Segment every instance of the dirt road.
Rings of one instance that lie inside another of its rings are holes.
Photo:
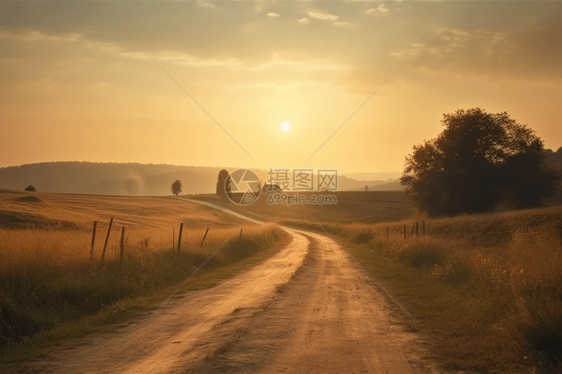
[[[292,242],[275,256],[249,271],[210,289],[190,293],[182,298],[175,298],[156,313],[115,333],[92,336],[78,343],[72,342],[42,361],[24,365],[21,372],[93,373],[215,373],[219,372],[270,373],[429,373],[438,372],[430,361],[423,358],[419,337],[404,330],[398,322],[399,314],[372,282],[345,254],[331,239],[317,234],[304,234],[294,230],[288,230],[293,237]]]

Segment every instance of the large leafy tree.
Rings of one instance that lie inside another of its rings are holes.
[[[230,192],[230,183],[229,172],[225,169],[223,169],[219,171],[218,178],[216,186],[216,193],[219,197],[224,198],[228,197],[227,196],[227,192]]]
[[[444,130],[437,138],[426,141],[422,144],[414,146],[413,153],[406,157],[404,172],[401,182],[406,188],[407,196],[417,208],[431,215],[450,215],[483,212],[493,209],[501,202],[505,201],[516,207],[533,207],[541,205],[541,199],[554,193],[560,178],[556,172],[546,167],[543,143],[533,130],[524,125],[518,123],[506,113],[491,114],[479,108],[465,110],[458,110],[453,114],[445,114],[442,122]]]

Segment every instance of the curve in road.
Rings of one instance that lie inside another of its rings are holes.
[[[44,360],[23,365],[17,372],[104,373],[397,373],[440,373],[432,361],[426,358],[420,337],[404,330],[392,306],[367,275],[358,268],[335,242],[322,235],[284,228],[292,237],[291,243],[267,261],[213,288],[192,292],[181,298],[174,298],[157,314],[110,334],[96,334],[78,342],[70,342]],[[195,203],[204,204],[255,223],[262,223],[213,204],[191,200]]]

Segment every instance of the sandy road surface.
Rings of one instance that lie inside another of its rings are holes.
[[[294,236],[292,242],[275,256],[252,269],[211,289],[193,292],[182,298],[176,298],[155,314],[115,333],[94,335],[78,343],[71,342],[42,361],[26,364],[18,372],[92,373],[215,373],[219,372],[302,373],[423,373],[438,372],[430,361],[424,358],[417,335],[407,332],[397,323],[388,301],[365,274],[358,269],[332,240],[317,234],[303,234],[293,230],[287,230]],[[303,258],[309,254],[303,266]]]

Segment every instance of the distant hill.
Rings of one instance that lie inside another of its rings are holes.
[[[31,184],[40,191],[47,192],[77,193],[123,195],[166,195],[171,194],[170,189],[172,182],[177,179],[181,180],[184,193],[206,193],[213,192],[218,173],[221,168],[203,167],[190,167],[161,164],[115,163],[64,162],[52,162],[48,163],[29,164],[13,167],[0,168],[0,188],[22,189]]]
[[[365,185],[369,185],[369,191],[391,191],[404,190],[405,188],[400,183],[400,179],[391,179],[386,181],[368,181],[370,182],[361,181],[363,187],[359,188],[348,189],[351,191],[363,191]]]
[[[345,172],[340,173],[351,179],[354,179],[360,181],[384,181],[384,183],[389,180],[399,179],[402,175],[402,172],[381,172],[361,173]]]
[[[400,180],[395,180],[388,183],[377,185],[370,187],[371,192],[372,191],[381,191],[400,190],[404,190],[405,188],[404,186],[400,184]]]
[[[0,168],[0,188],[5,188],[21,190],[31,184],[39,191],[48,192],[96,194],[114,195],[149,196],[169,195],[172,182],[178,179],[182,182],[183,194],[194,194],[215,193],[218,172],[224,167],[200,167],[159,164],[70,162],[48,162],[10,167]],[[365,185],[373,186],[386,184],[390,181],[371,181],[358,180],[339,175],[339,190],[362,190]],[[264,183],[268,180],[267,171],[254,169]],[[229,172],[237,168],[226,167]]]
[[[357,180],[349,177],[345,175],[341,175],[339,178],[339,191],[363,191],[365,186],[365,185],[369,186],[370,190],[381,190],[379,189],[374,189],[375,187],[385,185],[397,181],[396,179],[382,180]],[[394,188],[397,189],[403,189],[401,188]]]

